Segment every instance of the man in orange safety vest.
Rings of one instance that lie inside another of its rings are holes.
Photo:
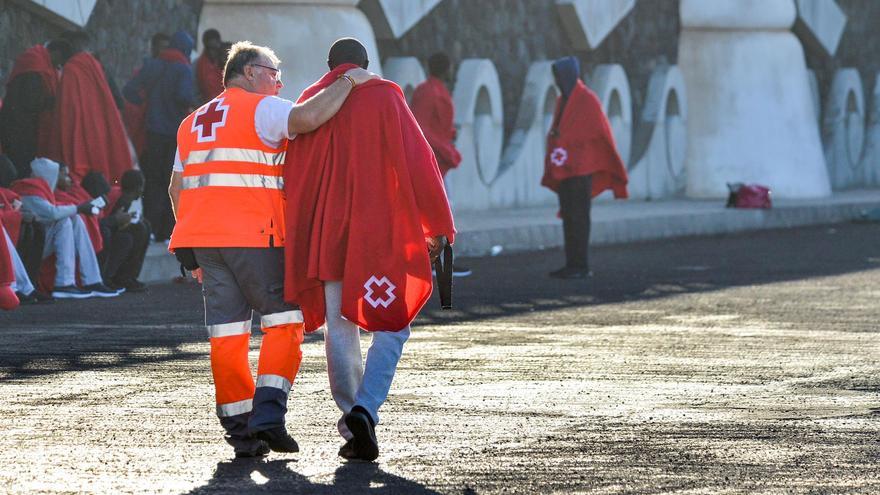
[[[284,427],[288,396],[301,361],[300,345],[303,339],[303,317],[299,308],[283,301],[284,198],[282,169],[288,140],[318,128],[338,111],[353,87],[377,76],[360,68],[350,70],[322,92],[299,104],[277,97],[282,85],[278,59],[271,49],[242,41],[233,45],[224,68],[224,91],[183,120],[177,134],[178,149],[169,190],[177,222],[168,247],[202,284],[218,415],[237,457],[263,456],[269,452],[298,452],[298,445]],[[248,361],[252,311],[260,312],[263,335],[255,384]]]

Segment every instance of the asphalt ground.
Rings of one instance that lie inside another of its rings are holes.
[[[289,401],[288,426],[301,445],[301,454],[271,455],[262,461],[233,460],[216,419],[199,288],[193,283],[153,286],[148,293],[107,300],[61,301],[0,314],[0,492],[17,493],[549,493],[880,493],[880,345],[878,339],[880,265],[880,226],[854,224],[601,247],[592,250],[593,278],[587,281],[556,281],[544,275],[561,263],[561,250],[464,260],[475,274],[455,282],[455,311],[441,311],[435,295],[415,325],[377,431],[381,452],[377,464],[343,463],[335,454],[341,442],[335,433],[336,409],[328,391],[321,333],[306,337],[303,365]],[[259,331],[253,332],[251,359],[258,355]]]

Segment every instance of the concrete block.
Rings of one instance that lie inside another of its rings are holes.
[[[795,36],[786,30],[793,24],[795,12],[793,0],[721,0],[717,1],[683,0],[680,6],[682,22],[678,61],[687,89],[687,145],[686,162],[687,176],[686,195],[693,198],[724,198],[728,194],[726,182],[756,182],[770,186],[776,198],[815,198],[829,196],[830,187],[819,130],[815,117],[803,50]]]
[[[797,22],[795,26],[795,32],[812,47],[819,48],[826,56],[834,57],[848,19],[835,0],[796,0],[797,14]]]
[[[701,29],[723,29],[764,30],[789,29],[793,24],[796,18],[796,9],[793,0],[681,0],[679,9],[682,28]]]
[[[392,57],[385,60],[383,66],[385,78],[395,82],[400,86],[406,96],[407,102],[411,102],[412,93],[417,86],[426,80],[424,68],[416,57]]]
[[[546,145],[546,137],[552,123],[558,92],[552,76],[550,61],[539,61],[532,64],[528,70],[514,128],[503,151],[497,177],[489,189],[490,208],[522,207],[555,204],[556,196],[549,190],[540,186]]]
[[[864,143],[866,112],[861,78],[857,70],[852,68],[845,68],[837,71],[831,85],[823,117],[823,142],[825,149],[825,158],[832,187],[839,190],[864,184],[866,179],[862,166],[862,152]]]
[[[382,39],[398,39],[423,18],[435,7],[439,4],[441,0],[362,0],[359,5],[360,9],[366,14],[374,27],[377,38]]]
[[[677,66],[662,66],[657,68],[651,76],[642,115],[638,122],[634,135],[631,162],[635,163],[629,170],[629,188],[630,198],[653,199],[672,197],[683,193],[685,185],[685,158],[687,143],[687,97],[683,76]]]
[[[358,38],[367,48],[371,71],[382,74],[380,60],[373,30],[367,17],[356,6],[356,0],[276,0],[272,2],[248,0],[206,0],[199,22],[198,37],[208,28],[217,28],[227,40],[249,40],[257,44],[270,46],[281,59],[285,85],[280,96],[290,99],[296,99],[304,89],[328,71],[327,56],[330,47],[335,40],[348,36]]]
[[[490,204],[489,196],[487,190],[498,174],[504,136],[502,95],[499,79],[494,65],[489,59],[465,59],[459,66],[453,96],[456,111],[455,122],[458,127],[456,145],[462,156],[462,161],[457,169],[451,171],[445,179],[451,202],[454,210],[487,209]]]
[[[96,0],[26,0],[27,3],[40,7],[63,22],[68,23],[81,28],[85,27],[96,4]]]
[[[880,72],[878,72],[875,78],[875,82],[870,103],[870,110],[866,128],[863,154],[861,167],[864,171],[865,185],[880,185]]]
[[[590,50],[596,48],[632,9],[635,5],[635,0],[556,0],[556,5],[559,17],[575,50]]]

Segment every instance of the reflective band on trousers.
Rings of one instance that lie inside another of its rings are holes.
[[[211,325],[206,326],[210,338],[215,338],[222,337],[245,334],[249,334],[251,331],[251,320],[236,322]]]
[[[186,190],[204,187],[233,187],[262,188],[282,190],[284,186],[283,178],[279,176],[271,176],[255,174],[215,173],[210,173],[196,176],[186,176],[182,178],[182,188]]]
[[[284,377],[277,375],[258,375],[256,383],[256,387],[269,387],[279,389],[288,394],[292,386],[291,382]]]
[[[279,166],[284,163],[286,155],[285,151],[277,153],[266,152],[258,150],[238,148],[216,148],[207,150],[195,150],[190,152],[183,164],[185,168],[186,165],[219,161],[232,162],[243,162],[274,166]]]
[[[235,416],[251,412],[253,408],[253,399],[247,399],[241,401],[225,404],[218,404],[216,409],[218,417],[228,417]]]
[[[292,310],[283,312],[264,315],[261,318],[261,327],[263,329],[286,324],[301,323],[304,321],[302,312],[299,310]]]

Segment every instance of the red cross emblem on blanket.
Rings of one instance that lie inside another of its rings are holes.
[[[192,124],[192,132],[198,132],[197,142],[211,142],[216,140],[216,130],[224,126],[226,122],[227,113],[229,109],[229,105],[223,105],[223,98],[218,98],[210,102],[198,110]]]
[[[563,166],[567,160],[568,155],[566,150],[561,147],[557,147],[552,151],[550,159],[552,163],[556,166]]]
[[[379,279],[373,274],[364,285],[366,292],[363,299],[374,308],[381,306],[386,309],[397,297],[394,293],[396,287],[387,277],[383,276]]]

